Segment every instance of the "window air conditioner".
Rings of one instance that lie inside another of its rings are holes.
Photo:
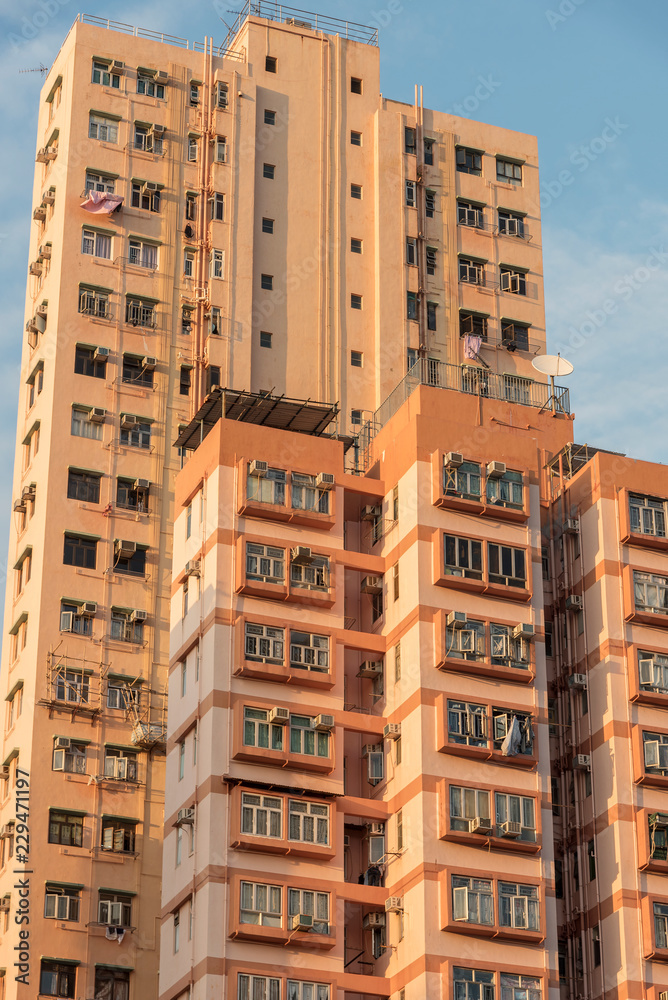
[[[319,714],[314,719],[312,728],[319,731],[333,731],[335,724],[334,716],[327,714]]]
[[[456,468],[460,467],[463,463],[464,459],[463,454],[455,452],[448,452],[445,457],[445,463],[446,467],[452,468]]]
[[[153,371],[156,367],[157,363],[157,359],[154,357],[146,356],[143,360],[143,364],[144,370]]]
[[[106,415],[106,409],[98,407],[94,407],[90,412],[89,418],[92,422],[97,423],[101,423],[105,421]]]
[[[368,826],[366,828],[367,835],[375,836],[379,836],[384,835],[385,831],[385,822],[373,822],[366,825]]]
[[[185,572],[186,576],[199,576],[201,572],[201,561],[197,559],[187,561],[185,568]]]
[[[96,602],[86,601],[80,607],[80,614],[85,617],[92,617],[97,614],[98,606]]]
[[[582,610],[583,606],[583,600],[582,596],[573,594],[568,596],[566,600],[565,605],[567,611],[578,611]]]
[[[521,823],[516,821],[506,821],[501,824],[501,836],[507,838],[515,838],[520,836],[522,828]]]
[[[579,523],[578,519],[573,518],[569,518],[564,521],[563,532],[566,534],[579,534]]]
[[[487,464],[487,478],[494,479],[502,478],[506,474],[507,468],[505,463],[497,461],[492,461]]]
[[[70,749],[71,742],[69,738],[59,736],[54,738],[54,749]]]
[[[178,811],[176,824],[177,826],[184,825],[193,825],[194,821],[194,808],[183,808]]]
[[[591,759],[590,755],[584,754],[578,754],[573,757],[573,769],[589,771],[591,770]]]
[[[42,271],[42,264],[38,261],[30,263],[29,272],[32,275],[41,275]]]
[[[285,23],[291,26],[312,30],[313,26],[312,23],[304,20],[300,20],[293,17],[288,17],[285,19]]]
[[[382,505],[367,505],[362,508],[361,515],[361,520],[366,521],[373,520],[382,515]]]
[[[38,256],[47,259],[51,259],[52,252],[52,248],[51,244],[40,245]]]
[[[163,81],[163,82],[168,80],[169,76],[168,72],[164,71],[158,71],[157,75],[157,79]]]
[[[383,661],[375,661],[367,660],[362,662],[358,674],[359,677],[370,678],[374,678],[382,675],[383,671]]]
[[[136,609],[131,612],[130,617],[130,621],[135,622],[145,622],[148,617],[148,612],[144,610]]]
[[[395,896],[390,896],[385,902],[385,913],[398,913],[403,911],[403,897]]]
[[[384,750],[382,744],[367,744],[363,745],[362,756],[367,758],[370,753],[380,753]]]
[[[485,835],[492,833],[493,828],[491,820],[489,817],[482,817],[478,816],[473,818],[469,822],[469,832]]]
[[[568,684],[571,689],[576,690],[587,690],[587,675],[579,673],[574,673],[568,677]]]
[[[467,623],[467,618],[466,613],[457,611],[451,611],[447,617],[447,627],[454,629],[462,629],[466,627]]]
[[[14,829],[14,823],[7,823],[0,828],[0,839],[4,839],[13,835]],[[9,767],[4,765],[2,769],[1,769],[3,776],[7,777],[9,774]],[[7,774],[5,776],[4,771],[6,770]]]
[[[16,513],[26,513],[27,509],[27,505],[23,499],[17,499],[13,505],[13,511]]]
[[[36,484],[30,484],[23,487],[22,491],[21,496],[23,500],[34,500],[36,493]]]
[[[309,914],[293,914],[290,919],[290,931],[302,931],[306,932],[311,930],[313,926],[313,916]]]
[[[158,184],[155,182],[146,181],[144,187],[146,191],[157,191],[158,189]]]
[[[401,738],[401,723],[390,723],[385,725],[383,732],[384,739],[397,740]]]
[[[384,927],[386,922],[385,913],[377,912],[371,912],[373,913],[366,914],[363,919],[363,929],[367,930],[368,929]]]
[[[310,547],[302,546],[296,546],[291,549],[291,562],[298,565],[309,565],[312,561],[312,553]]]
[[[148,490],[150,487],[150,481],[146,479],[136,479],[134,485],[135,489],[139,489]]]
[[[120,425],[122,429],[130,429],[134,428],[138,421],[135,415],[128,414],[122,414],[121,416]]]
[[[115,59],[112,63],[112,70],[116,72],[122,71],[124,68],[124,62]]]
[[[656,826],[664,828],[668,827],[668,813],[650,813],[648,816],[648,822],[650,826]]]
[[[319,473],[316,478],[316,486],[321,489],[331,489],[335,484],[335,478],[333,474],[327,473]]]
[[[41,201],[46,204],[51,205],[55,203],[55,189],[47,189],[42,195]]]
[[[534,638],[535,634],[535,625],[528,623],[523,624],[519,624],[514,627],[512,632],[513,638],[530,640]]]
[[[122,558],[131,558],[136,553],[137,545],[134,541],[120,539],[116,539],[115,546],[116,555]]]
[[[360,588],[362,593],[374,595],[378,595],[382,594],[382,577],[373,575],[375,576],[366,576],[362,579]]]
[[[105,347],[99,346],[95,348],[94,355],[94,359],[108,358],[110,354],[110,349]]]
[[[288,724],[290,717],[290,713],[289,709],[281,707],[274,707],[269,713],[268,722],[276,724]]]

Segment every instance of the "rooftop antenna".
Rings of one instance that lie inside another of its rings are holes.
[[[20,74],[27,73],[31,73],[38,72],[43,74],[47,74],[50,68],[42,63],[41,62],[39,67],[33,68],[22,69],[18,71]]]
[[[574,370],[573,364],[559,354],[555,355],[544,355],[536,357],[532,361],[532,365],[535,369],[543,374],[549,375],[550,379],[550,395],[547,401],[541,408],[541,412],[549,406],[554,414],[559,409],[562,413],[566,412],[562,406],[560,397],[556,395],[554,382],[555,376],[564,377],[570,375]]]

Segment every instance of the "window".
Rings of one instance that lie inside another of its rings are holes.
[[[243,745],[247,746],[278,750],[283,750],[283,736],[284,726],[277,724],[270,724],[268,711],[245,706],[244,713]]]
[[[215,137],[214,156],[215,162],[222,163],[227,162],[227,141],[225,136],[219,135]]]
[[[662,538],[666,537],[666,501],[659,498],[634,494],[629,494],[630,531]]]
[[[495,792],[495,820],[497,828],[496,835],[501,837],[510,828],[508,824],[520,824],[521,830],[518,839],[534,842],[536,841],[535,806],[535,800],[531,797]]]
[[[408,237],[406,240],[406,263],[412,266],[416,266],[418,262],[417,238]]]
[[[474,228],[483,228],[483,206],[467,201],[457,200],[458,224]]]
[[[405,180],[405,204],[409,207],[416,207],[416,182],[412,180]]]
[[[350,188],[350,194],[351,198],[358,200],[362,200],[362,185],[351,183]]]
[[[290,666],[317,672],[328,672],[329,666],[329,637],[295,630],[290,631]]]
[[[399,564],[398,562],[393,565],[392,570],[392,584],[393,600],[396,602],[399,598]]]
[[[196,255],[194,250],[186,249],[184,252],[184,277],[193,277],[194,275]]]
[[[483,261],[466,258],[459,256],[459,281],[479,285],[485,285],[485,267]]]
[[[260,347],[271,349],[272,347],[272,334],[268,332],[260,331]]]
[[[457,467],[444,464],[443,473],[443,490],[446,495],[457,496],[471,500],[479,500],[481,495],[481,468],[479,463],[466,461]]]
[[[427,274],[432,276],[436,274],[437,258],[437,249],[429,246],[426,249],[426,258]]]
[[[360,368],[363,367],[363,352],[354,350],[351,350],[350,355],[350,362],[351,366]]]
[[[521,975],[516,975],[501,973],[500,976],[501,996],[501,1000],[541,1000],[541,984],[538,978]]]
[[[146,366],[144,357],[124,353],[122,361],[122,382],[144,387],[152,387],[153,383],[154,373],[153,368]]]
[[[351,293],[350,305],[352,309],[362,310],[362,295],[353,293]]]
[[[269,218],[263,217],[262,222],[262,232],[268,234],[274,234],[274,220]]]
[[[45,893],[45,902],[44,917],[67,921],[78,922],[81,894],[81,890],[77,887],[69,887],[47,883]]]
[[[129,324],[146,328],[154,328],[156,324],[156,307],[155,303],[149,300],[128,297],[126,301],[126,310],[125,321]]]
[[[415,292],[408,291],[406,300],[407,304],[406,309],[406,313],[407,319],[416,321],[418,318],[418,294]]]
[[[246,545],[246,579],[274,583],[283,583],[285,579],[285,550],[281,548],[261,545],[249,542]]]
[[[105,751],[104,774],[106,778],[118,780],[125,780],[136,781],[138,776],[137,759],[137,754],[117,748],[106,747]]]
[[[222,279],[224,276],[224,251],[220,249],[213,249],[210,254],[209,269],[209,274],[210,278],[217,278]]]
[[[119,710],[126,710],[132,707],[138,707],[141,700],[139,687],[134,685],[131,679],[111,676],[108,680],[106,705],[108,709]],[[112,608],[112,634],[113,632],[113,616],[116,610]]]
[[[273,276],[266,274],[261,274],[261,288],[265,290],[273,290]]]
[[[318,983],[298,981],[287,979],[287,1000],[329,1000],[330,994],[330,989],[329,985]],[[273,998],[268,999],[273,1000]]]
[[[83,836],[83,814],[60,811],[50,810],[49,817],[49,825],[48,842],[65,846],[82,846]]]
[[[482,541],[463,538],[446,534],[444,538],[445,570],[446,575],[450,575],[482,580]]]
[[[437,302],[427,301],[427,329],[430,331],[437,331],[437,310],[438,306]],[[433,373],[434,372],[430,371],[430,384],[438,384],[438,380],[432,377]],[[430,368],[434,367],[432,364],[433,359],[430,359]]]
[[[245,627],[245,659],[280,664],[284,663],[284,639],[285,629],[246,622]]]
[[[526,279],[526,272],[508,267],[500,266],[500,276],[501,290],[520,295],[526,296],[527,292]]]
[[[446,628],[446,657],[455,659],[476,660],[484,660],[486,653],[486,645],[485,626],[483,622],[471,619],[467,619],[465,628]]]
[[[351,238],[350,245],[350,249],[352,253],[362,254],[363,250],[363,241],[358,238]]]
[[[98,231],[87,229],[83,229],[82,234],[82,246],[81,253],[104,259],[111,259],[111,237]]]
[[[496,505],[519,509],[523,509],[523,478],[521,472],[507,471],[502,477],[493,479],[488,477],[486,487],[487,501]]]
[[[668,694],[668,656],[656,653],[649,653],[640,651],[638,655],[639,681],[641,688],[653,690]]]
[[[210,209],[210,218],[214,221],[224,221],[224,207],[225,205],[224,194],[220,193],[216,193],[209,199]],[[264,219],[263,221],[263,232],[264,230]],[[221,275],[216,276],[222,276],[222,272]]]
[[[476,150],[460,147],[456,149],[456,171],[472,174],[479,176],[482,174],[482,154]]]
[[[488,543],[488,573],[490,582],[521,588],[526,588],[526,554],[524,549],[517,549],[509,546],[492,543]]]
[[[497,181],[517,185],[521,185],[522,181],[522,165],[518,163],[503,159],[497,158],[496,163]]]
[[[80,408],[76,406],[72,408],[71,435],[101,440],[103,432],[103,423],[91,419],[91,409]]]
[[[358,131],[351,130],[350,135],[350,141],[352,145],[357,146],[362,146],[362,133]]]
[[[501,320],[502,343],[520,350],[529,351],[529,327],[523,324]]]
[[[101,845],[102,849],[123,853],[133,853],[135,849],[135,833],[136,823],[113,817],[102,816],[102,836]]]
[[[179,751],[178,760],[178,779],[179,781],[183,780],[185,773],[186,742],[184,738],[178,744]]]
[[[263,163],[263,177],[271,180],[275,179],[275,165],[267,163]]]
[[[155,127],[150,125],[135,123],[134,128],[134,147],[135,149],[158,155],[163,155],[163,145],[162,128]]]
[[[435,140],[431,138],[424,138],[423,145],[424,150],[423,157],[425,165],[434,165],[434,150]]]
[[[113,893],[108,891],[100,890],[98,904],[98,922],[110,926],[130,927],[132,923],[132,897],[125,894]]]
[[[92,71],[92,83],[101,85],[115,89],[120,89],[120,74],[116,72],[111,72],[110,68],[111,64],[108,62],[94,60]]]
[[[121,414],[121,421],[120,440],[121,444],[146,449],[150,449],[151,445],[151,423],[145,422],[140,418],[133,418],[132,425],[124,427],[123,423],[130,415]]]
[[[198,158],[198,145],[199,141],[197,136],[190,135],[188,136],[187,153],[187,160],[190,162],[196,162]]]
[[[635,610],[646,613],[663,614],[668,614],[668,577],[637,571],[633,571]]]
[[[668,772],[668,734],[662,734],[647,732],[643,731],[643,752],[645,771],[650,774],[660,774],[665,776]]]
[[[404,150],[406,154],[416,154],[416,129],[411,127],[404,127]]]
[[[351,425],[360,425],[362,421],[362,411],[358,409],[351,409],[350,421]]]
[[[362,79],[355,77],[351,77],[350,84],[351,93],[358,94],[362,94]]]
[[[427,218],[434,218],[436,209],[436,193],[434,190],[426,189],[425,194],[425,213]]]
[[[209,328],[209,334],[215,336],[220,335],[222,330],[221,321],[221,308],[212,305],[210,313]]]
[[[527,641],[522,638],[515,638],[512,633],[512,626],[491,623],[490,628],[490,650],[492,663],[522,669],[527,669],[530,661],[529,651]]]
[[[525,885],[500,881],[498,885],[499,926],[525,929],[537,931],[540,927],[540,920],[538,890],[536,886]]]
[[[15,689],[7,698],[8,704],[8,730],[12,727],[16,721],[20,716],[22,712],[23,694],[23,689],[22,686]]]
[[[179,383],[180,391],[180,395],[187,396],[190,394],[191,382],[191,368],[187,365],[182,365],[180,368],[180,378]]]
[[[70,534],[65,534],[63,561],[64,565],[76,566],[81,568],[92,569],[96,569],[96,551],[97,539],[85,536],[81,536]]]
[[[200,97],[199,89],[200,85],[193,81],[190,82],[189,97],[189,102],[191,107],[196,107],[199,105]]]
[[[56,700],[74,704],[87,704],[89,700],[89,674],[83,671],[76,671],[72,669],[65,669],[57,673],[54,683],[54,696]]]
[[[494,925],[494,909],[491,880],[464,877],[451,875],[452,903],[452,913],[454,921],[463,921],[476,924],[489,925]]]
[[[291,480],[291,502],[292,508],[312,511],[325,514],[329,514],[329,500],[330,494],[328,490],[318,488],[316,484],[316,476],[298,473],[292,473]]]
[[[530,715],[526,713],[509,711],[507,709],[493,708],[492,713],[493,735],[493,748],[506,756],[525,755],[530,756],[533,751],[533,732]]]
[[[281,1000],[281,979],[243,974],[238,974],[237,996],[237,1000]]]
[[[450,785],[450,826],[453,831],[469,832],[472,820],[479,818],[490,821],[490,795],[489,791],[468,787]]]
[[[242,881],[240,885],[240,923],[247,923],[262,926],[281,927],[282,921],[282,888],[278,886]]]
[[[311,716],[291,715],[290,720],[289,738],[290,744],[289,748],[291,753],[326,758],[330,757],[330,731],[318,731],[313,728],[314,720]]]
[[[69,742],[69,746],[65,748],[60,748],[55,745],[63,738],[55,738],[52,763],[52,770],[78,774],[86,774],[86,744],[65,740],[65,742]],[[87,703],[88,699],[87,694],[87,687],[88,681],[86,678],[86,696],[83,700],[83,703]],[[68,698],[69,703],[75,700],[73,698]],[[80,704],[83,699],[79,699]]]
[[[75,373],[104,380],[106,376],[107,354],[98,354],[97,349],[92,347],[87,347],[76,345],[75,350],[75,360],[74,369]]]
[[[219,110],[226,110],[228,107],[228,84],[221,81],[215,83],[214,99],[215,107]]]
[[[267,125],[274,126],[276,123],[276,112],[272,110],[264,110],[264,124]]]
[[[312,556],[308,565],[291,561],[290,568],[290,585],[294,588],[302,588],[312,590],[327,590],[329,586],[329,558],[325,556]]]
[[[141,576],[145,575],[146,560],[147,548],[137,546],[132,554],[124,554],[121,548],[114,557],[113,572]]]
[[[68,962],[59,962],[47,959],[42,959],[40,969],[40,979],[39,994],[42,995],[63,998],[75,998],[76,970],[78,963]]]
[[[487,316],[468,312],[460,312],[459,317],[459,321],[460,337],[469,336],[477,336],[483,341],[487,341]]]
[[[73,469],[70,469],[68,475],[68,482],[67,497],[85,502],[95,503],[99,503],[100,493],[100,483],[101,475]]]
[[[247,498],[257,501],[281,506],[285,504],[286,483],[287,475],[284,470],[268,467],[263,476],[251,474],[249,464],[247,479]]]
[[[495,1000],[494,973],[461,967],[453,967],[452,973],[453,987],[453,1000]],[[539,1000],[536,996],[530,1000]]]
[[[371,602],[371,614],[372,622],[374,623],[382,617],[384,610],[382,593],[380,594],[373,594]]]
[[[44,368],[41,361],[37,368],[32,372],[27,381],[28,388],[27,393],[27,408],[30,410],[43,390],[44,376]]]
[[[487,713],[485,705],[466,703],[452,700],[448,700],[448,740],[453,743],[472,746],[487,747]]]
[[[525,217],[513,212],[502,210],[498,210],[498,224],[499,234],[524,238],[525,234]]]
[[[131,191],[131,207],[156,213],[160,212],[161,196],[161,188],[155,186],[150,188],[146,182],[132,182]]]
[[[288,840],[325,846],[329,846],[329,807],[324,804],[306,801],[302,799],[288,799]]]
[[[128,260],[130,264],[152,270],[156,269],[158,265],[158,248],[156,244],[131,238],[129,241],[129,251]]]
[[[277,72],[277,58],[272,56],[266,56],[265,61],[265,68],[266,72],[275,73]]]
[[[111,1000],[129,1000],[130,992],[129,988],[130,982],[130,971],[109,967],[95,966],[95,997],[103,998]]]
[[[164,84],[155,81],[155,74],[149,74],[138,71],[137,76],[137,94],[164,99],[165,91]]]
[[[289,917],[298,914],[309,915],[313,917],[312,927],[313,933],[329,934],[329,893],[298,889],[288,888],[288,911]]]
[[[87,171],[85,177],[85,192],[98,191],[110,194],[115,194],[115,179],[114,177],[95,172]]]
[[[279,797],[243,792],[241,802],[241,832],[248,835],[265,837],[282,838],[283,834],[283,799]]]

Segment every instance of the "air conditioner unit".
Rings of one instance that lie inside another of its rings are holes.
[[[48,146],[45,150],[45,153],[47,160],[54,160],[57,156],[58,152],[58,148],[57,144],[52,146]]]
[[[197,559],[187,561],[185,568],[185,572],[186,576],[199,576],[201,572],[201,561]]]
[[[290,710],[282,707],[275,707],[269,711],[268,722],[276,724],[288,724],[290,717]]]
[[[131,558],[136,553],[137,545],[134,541],[120,539],[116,539],[115,546],[116,555],[122,558]]]
[[[365,521],[369,521],[381,516],[382,514],[382,505],[367,505],[362,508],[361,515],[361,520]]]
[[[334,716],[327,714],[319,714],[314,719],[312,728],[319,731],[333,731],[335,724]]]
[[[157,358],[149,356],[145,356],[143,360],[143,366],[145,370],[151,371],[155,369],[157,365]]]
[[[17,499],[13,505],[13,511],[16,513],[26,513],[27,509],[27,506],[23,499]]]
[[[178,811],[176,825],[193,825],[194,821],[194,808],[183,808]]]
[[[385,913],[379,912],[371,912],[373,913],[366,914],[363,919],[363,929],[367,930],[368,929],[384,927],[386,920]]]
[[[511,838],[515,838],[521,835],[522,826],[520,822],[514,821],[505,821],[500,826],[502,837]]]
[[[530,640],[534,638],[535,634],[535,625],[528,623],[519,624],[514,627],[512,632],[513,638]]]
[[[321,489],[327,490],[332,488],[335,484],[335,478],[333,474],[327,473],[319,473],[316,478],[316,486]]]
[[[291,549],[291,562],[298,565],[309,565],[312,561],[312,552],[310,547],[302,546],[296,546]]]
[[[52,251],[52,247],[50,244],[40,245],[38,256],[47,259],[51,259]]]
[[[124,62],[115,59],[112,63],[112,70],[118,72],[124,70]]]
[[[453,468],[458,468],[463,464],[464,458],[463,454],[455,452],[448,452],[445,456],[445,463],[446,467]]]
[[[379,836],[384,835],[385,831],[385,822],[372,822],[366,825],[366,831],[367,835],[374,836]]]
[[[293,17],[289,17],[285,19],[285,23],[289,25],[310,30],[314,29],[312,23],[307,21],[297,19]]]
[[[306,932],[311,930],[313,926],[313,915],[307,914],[293,914],[290,919],[290,931],[302,931]]]
[[[650,813],[648,816],[648,822],[650,826],[656,826],[664,828],[668,827],[668,813]]]
[[[568,596],[565,603],[565,607],[567,611],[578,611],[582,610],[583,606],[583,600],[582,596],[573,594]]]
[[[42,274],[42,264],[36,261],[31,263],[29,267],[29,274],[38,276]]]
[[[105,347],[99,346],[95,348],[94,354],[94,358],[97,359],[108,358],[110,354],[110,349]]]
[[[14,831],[14,823],[7,823],[0,828],[0,839],[4,839],[12,835]],[[7,777],[9,772],[9,766],[4,766],[0,769],[0,773],[4,773],[5,769],[7,772]]]
[[[563,531],[566,534],[578,534],[580,529],[579,523],[578,519],[572,518],[564,520]]]
[[[138,609],[134,609],[130,615],[130,621],[135,622],[145,622],[148,617],[148,612],[144,610]]]
[[[150,487],[150,481],[146,479],[136,479],[134,485],[135,489],[139,489],[148,490]]]
[[[493,828],[491,818],[478,816],[473,818],[469,822],[469,832],[485,835],[492,833]]]
[[[374,678],[383,675],[383,661],[375,661],[367,660],[362,662],[358,674],[358,676],[366,678]]]
[[[587,690],[587,675],[579,673],[574,673],[568,677],[568,684],[571,689],[576,690]]]
[[[59,736],[54,739],[54,749],[69,749],[71,745],[71,742],[69,738]]]
[[[380,743],[378,744],[364,744],[362,751],[362,756],[367,758],[370,753],[380,753],[383,751],[383,747]]]
[[[92,422],[97,423],[101,423],[105,421],[106,415],[106,411],[104,408],[94,407],[90,412],[89,418]]]
[[[384,726],[383,735],[385,739],[398,740],[401,736],[401,723],[389,723]]]
[[[403,911],[403,897],[397,896],[390,896],[385,902],[385,913],[398,913]]]
[[[80,612],[82,616],[87,617],[92,617],[97,614],[98,606],[96,602],[86,601],[80,607]]]
[[[120,425],[122,429],[130,429],[134,428],[138,421],[136,416],[129,414],[121,414]]]
[[[163,82],[168,80],[169,76],[168,72],[164,71],[158,71],[157,75],[157,79],[163,81]]]
[[[150,191],[157,191],[158,189],[158,183],[154,182],[147,181],[144,186],[145,190]]]
[[[573,769],[589,771],[591,770],[591,759],[590,755],[584,754],[578,754],[573,757]]]
[[[467,623],[467,617],[466,613],[457,611],[451,611],[448,615],[446,620],[448,628],[457,629],[462,629],[466,627]]]
[[[55,202],[55,190],[51,189],[47,189],[42,195],[41,201],[45,204],[53,205]]]
[[[36,484],[30,484],[23,487],[21,495],[23,500],[34,500],[36,493]]]
[[[501,478],[506,474],[507,468],[505,463],[497,461],[492,461],[487,464],[486,472],[489,479],[497,479]]]
[[[31,319],[26,322],[25,328],[26,332],[38,334],[36,333],[44,332],[40,328],[36,321],[36,317],[32,317]]]
[[[362,580],[360,589],[362,593],[376,595],[382,594],[382,577],[373,575],[375,576],[365,576]]]

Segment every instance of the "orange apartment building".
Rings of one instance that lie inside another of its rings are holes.
[[[660,572],[660,473],[625,464],[629,492],[644,496],[641,533],[623,534],[616,480],[602,489],[593,464],[622,460],[599,453],[575,473],[567,392],[558,389],[556,408],[529,362],[546,348],[536,139],[425,108],[381,96],[376,30],[271,4],[246,3],[227,39],[197,43],[79,14],[46,78],[40,102],[19,410],[2,681],[6,701],[0,806],[0,995],[132,1000],[234,991],[243,1000],[333,1000],[333,992],[531,1000],[551,996],[659,996],[666,913],[662,893],[662,689],[660,614],[632,610],[628,579],[657,603]],[[624,599],[601,589],[611,574],[625,581]],[[623,773],[602,747],[633,752]]]

